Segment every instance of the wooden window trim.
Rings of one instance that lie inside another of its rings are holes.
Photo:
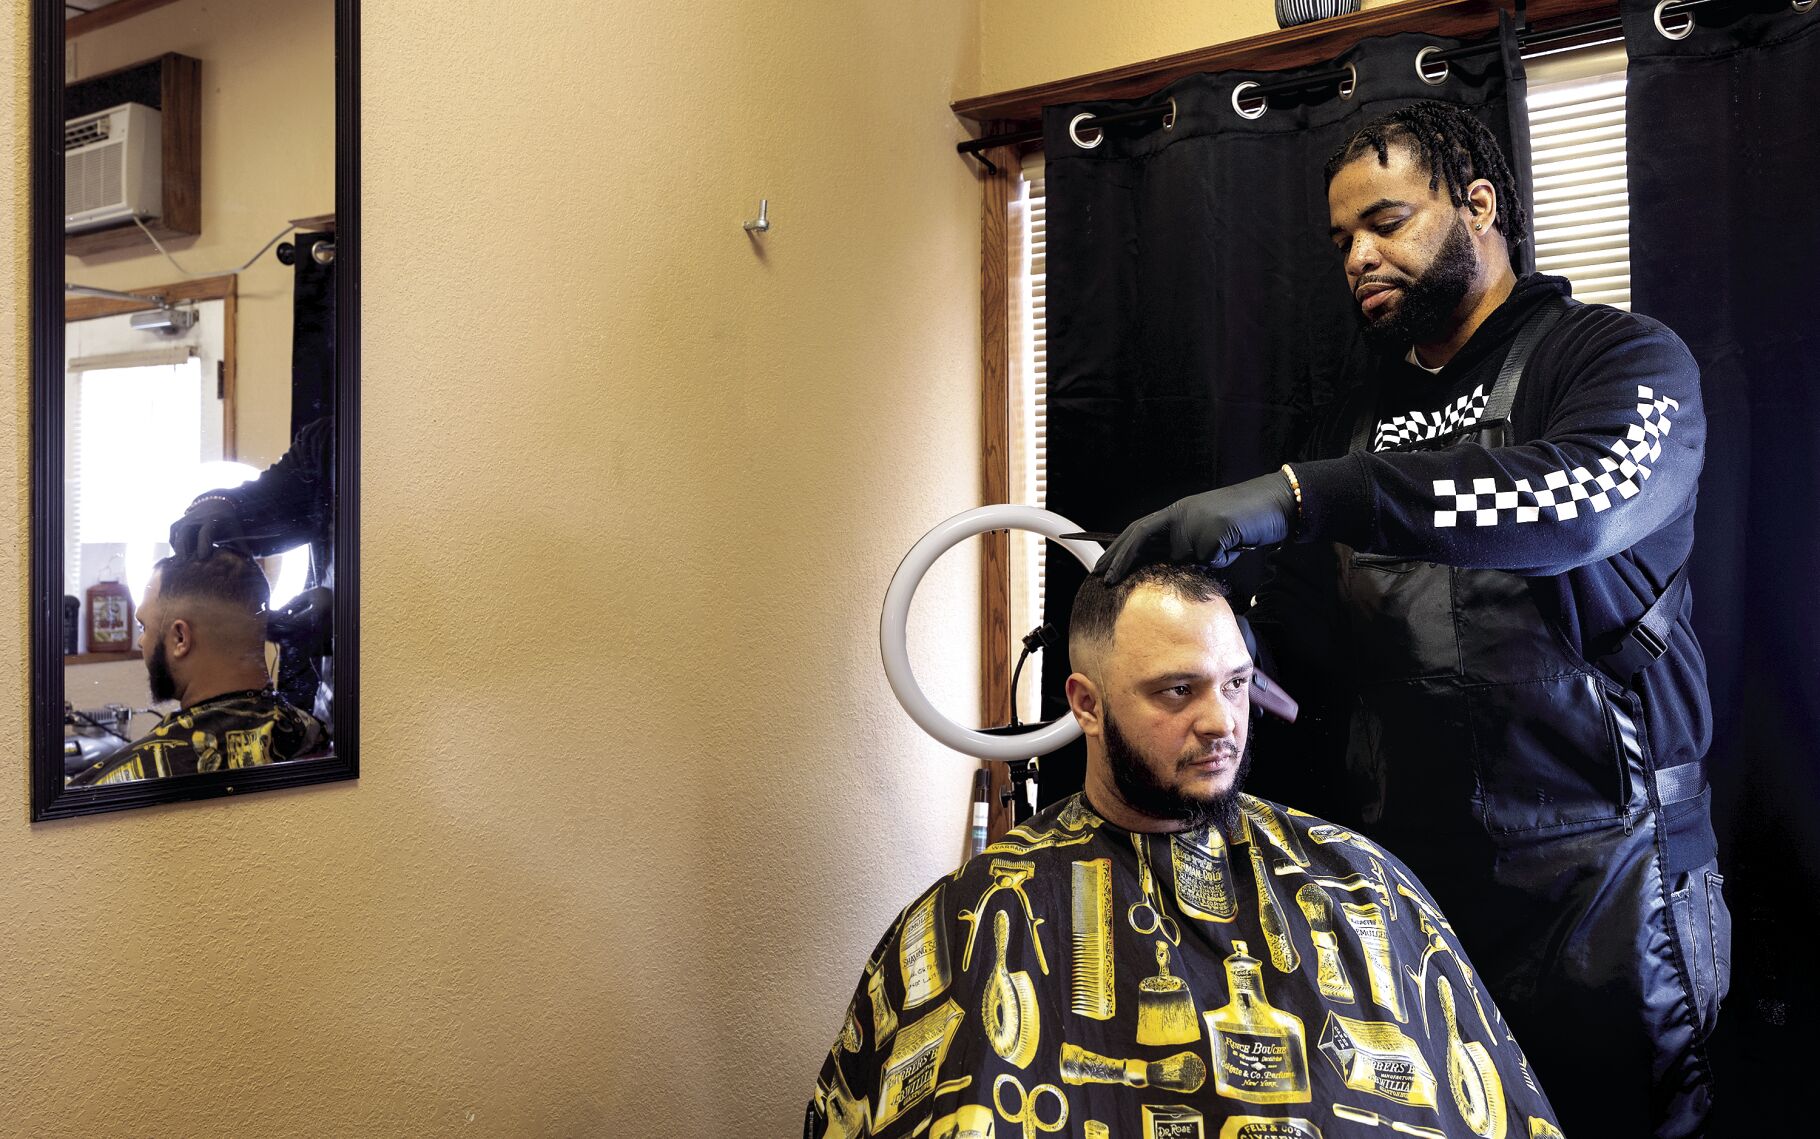
[[[982,178],[981,246],[982,502],[1001,503],[1010,501],[1010,323],[1014,299],[1010,289],[1008,216],[1019,168],[1015,149],[1001,146],[984,155],[997,169]],[[981,676],[982,722],[991,726],[1010,722],[1012,705],[1010,686],[1011,655],[1009,537],[1003,530],[982,534]],[[987,762],[990,774],[988,835],[994,841],[1012,826],[1012,810],[1001,797],[1009,782],[1005,763]],[[988,123],[989,129],[1004,130],[1004,124]]]
[[[1043,106],[1081,101],[1139,98],[1190,74],[1231,70],[1284,70],[1333,59],[1367,37],[1417,31],[1447,37],[1469,37],[1495,31],[1503,5],[1491,0],[1411,0],[1405,2],[1086,75],[953,102],[952,112],[975,124],[981,136],[1024,130],[1039,124]],[[981,180],[981,358],[982,502],[999,503],[1010,500],[1010,403],[1011,235],[1006,224],[1020,164],[1015,148],[999,147],[983,154],[997,171],[972,162]],[[1008,723],[1012,708],[1009,537],[1003,531],[982,536],[981,709],[984,724]],[[1531,26],[1545,30],[1616,14],[1612,0],[1530,0],[1525,9]],[[991,762],[990,839],[997,840],[1012,824],[1012,811],[999,800],[1008,780],[1004,763]]]

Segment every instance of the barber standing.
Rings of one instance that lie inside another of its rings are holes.
[[[1241,549],[1284,543],[1251,617],[1275,672],[1297,695],[1323,697],[1348,711],[1344,788],[1359,827],[1397,852],[1431,886],[1530,1056],[1569,1136],[1698,1135],[1712,1098],[1705,1044],[1728,984],[1730,931],[1700,761],[1710,741],[1710,710],[1686,577],[1705,431],[1696,363],[1678,337],[1648,317],[1572,301],[1566,280],[1513,273],[1510,248],[1527,237],[1527,219],[1505,159],[1489,131],[1459,107],[1424,101],[1367,124],[1327,163],[1331,231],[1374,358],[1314,436],[1308,462],[1182,500],[1129,526],[1099,565],[1110,582],[1156,558],[1227,565]]]
[[[303,611],[275,614],[276,619],[309,623],[308,633],[296,636],[280,664],[279,691],[294,703],[309,708],[325,724],[333,724],[332,610],[330,606],[334,584],[335,461],[335,418],[323,416],[300,428],[286,453],[253,480],[236,487],[211,490],[197,497],[170,529],[170,543],[177,558],[205,557],[215,545],[262,558],[306,542],[311,546],[306,591],[290,608]]]

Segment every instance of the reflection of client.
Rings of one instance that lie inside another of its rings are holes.
[[[177,558],[193,557],[215,546],[224,546],[262,558],[306,543],[310,544],[310,569],[305,588],[333,588],[334,478],[334,416],[325,416],[300,428],[286,454],[256,478],[240,486],[211,490],[198,497],[170,530],[170,543]],[[297,704],[309,706],[326,722],[331,717],[330,629],[325,621],[317,621],[312,635],[288,640],[280,668],[279,689]]]
[[[182,705],[143,737],[70,779],[71,785],[95,785],[262,765],[308,756],[322,750],[327,736],[320,723],[272,691],[265,663],[265,611],[270,589],[256,562],[243,555],[219,548],[196,559],[167,558],[157,564],[137,615],[144,629],[143,650],[153,702],[177,699]]]
[[[1431,897],[1400,861],[1357,834],[1239,792],[1249,763],[1251,659],[1218,581],[1196,567],[1144,567],[1112,588],[1091,575],[1079,590],[1070,622],[1068,700],[1088,740],[1085,788],[1012,831],[908,906],[874,953],[816,1086],[806,1131],[813,1138],[928,1135],[933,1139],[1060,1131],[1076,1136],[1374,1136],[1558,1136],[1551,1110],[1518,1046]]]

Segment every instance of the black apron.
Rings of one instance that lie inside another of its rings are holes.
[[[1703,845],[1671,840],[1687,820],[1707,828],[1707,793],[1697,764],[1656,772],[1637,694],[1583,657],[1548,618],[1524,576],[1371,555],[1338,546],[1340,604],[1350,628],[1356,697],[1347,752],[1348,781],[1365,830],[1413,867],[1440,902],[1536,1069],[1568,1136],[1697,1135],[1712,1093],[1704,1048],[1729,972],[1729,931],[1715,862]],[[1567,306],[1543,304],[1518,333],[1478,423],[1416,446],[1435,449],[1471,438],[1490,449],[1511,444],[1509,413],[1529,354]],[[1353,451],[1368,448],[1379,408],[1373,395],[1354,434]],[[1702,865],[1677,865],[1670,848],[1706,854]]]

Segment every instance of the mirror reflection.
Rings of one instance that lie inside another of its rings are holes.
[[[64,780],[72,788],[322,758],[332,754],[335,317],[335,15],[332,0],[173,0],[160,4],[83,1],[68,7],[65,102],[65,330],[63,508]]]

